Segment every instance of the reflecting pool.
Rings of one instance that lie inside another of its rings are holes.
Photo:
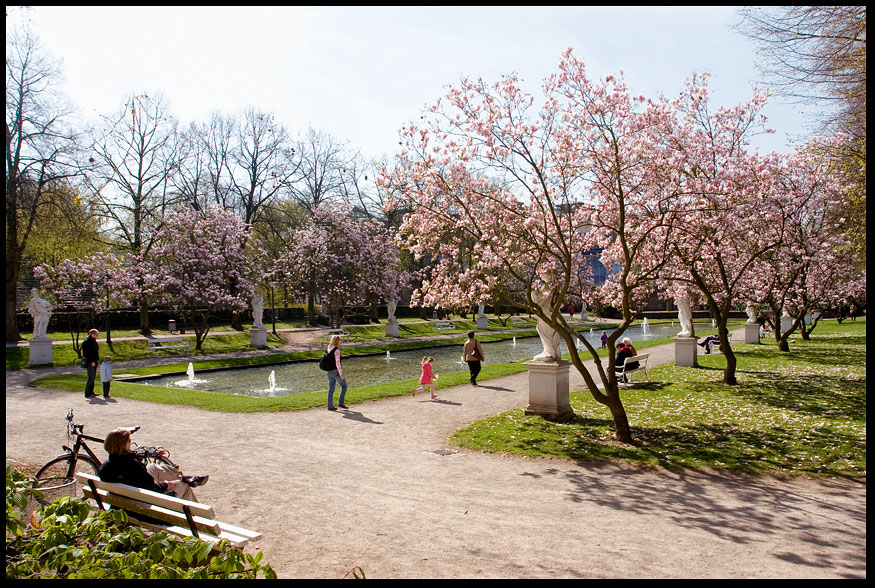
[[[327,376],[318,367],[318,361],[312,360],[274,365],[170,375],[137,382],[143,384],[260,397],[283,396],[300,393],[327,390]],[[435,347],[366,356],[343,358],[344,374],[350,386],[359,387],[408,379],[419,378],[421,371],[421,361],[424,356],[434,356],[434,371],[437,375],[467,370],[467,365],[461,361],[461,346]],[[524,362],[542,351],[540,338],[536,336],[522,338],[518,336],[515,340],[482,343],[487,363]],[[680,326],[658,326],[627,328],[625,335],[637,342],[677,335]],[[581,331],[592,345],[599,348],[602,329],[595,329]],[[563,344],[563,353],[568,351]]]

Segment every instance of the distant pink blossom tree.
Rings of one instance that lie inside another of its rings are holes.
[[[402,288],[409,286],[410,274],[401,267],[399,248],[394,243],[394,236],[383,224],[374,219],[355,219],[351,216],[352,208],[347,205],[324,202],[319,205],[303,227],[292,234],[285,254],[278,259],[272,274],[273,279],[285,284],[300,296],[315,294],[328,306],[332,327],[339,328],[355,307],[364,307],[380,300],[398,300]]]
[[[249,249],[258,245],[249,239],[249,228],[232,212],[211,208],[204,211],[182,210],[167,217],[163,228],[156,236],[156,243],[146,257],[140,260],[140,269],[144,276],[144,284],[150,299],[176,308],[193,327],[196,338],[196,349],[200,350],[210,329],[209,316],[217,310],[242,312],[247,309],[253,295],[255,279],[259,264],[254,255],[249,257],[240,244],[247,242]]]
[[[816,316],[842,302],[849,296],[860,296],[865,290],[865,272],[861,275],[856,269],[856,250],[846,235],[840,218],[836,218],[833,212],[844,200],[844,186],[840,184],[822,155],[811,149],[804,148],[789,159],[780,181],[783,190],[794,195],[798,205],[793,207],[787,217],[785,238],[781,246],[771,251],[757,263],[757,272],[761,277],[754,286],[749,298],[759,304],[767,304],[772,311],[774,336],[779,350],[789,351],[789,336],[799,328],[806,340],[812,327],[805,326],[805,315]],[[784,308],[793,318],[793,324],[786,331],[780,328],[780,315]]]
[[[745,304],[744,295],[758,279],[756,264],[765,255],[779,247],[784,239],[788,215],[799,205],[797,195],[782,189],[780,182],[784,157],[776,153],[761,155],[749,150],[749,140],[766,119],[759,114],[766,101],[766,95],[756,92],[750,101],[740,105],[711,112],[707,85],[703,78],[693,77],[677,102],[677,117],[671,133],[666,139],[666,159],[676,171],[680,197],[672,204],[677,214],[676,232],[668,243],[670,255],[659,280],[664,287],[679,282],[697,289],[716,321],[721,350],[726,361],[722,382],[735,386],[737,361],[729,342],[728,321],[730,312],[739,304]]]
[[[138,289],[129,255],[125,254],[117,255],[105,252],[77,260],[65,260],[54,267],[44,264],[34,268],[34,274],[56,303],[56,307],[74,310],[88,320],[95,314],[108,313],[113,308],[128,307],[137,299]],[[75,351],[80,355],[79,335],[87,326],[85,321],[71,321],[70,325]],[[111,344],[109,321],[107,321],[106,336],[106,344]]]

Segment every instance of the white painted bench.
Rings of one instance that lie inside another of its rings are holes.
[[[435,323],[435,325],[437,330],[450,330],[455,329],[455,327],[451,322],[445,321],[439,321]]]
[[[510,320],[512,324],[518,325],[523,324],[529,324],[526,320],[521,317],[517,316],[513,316]]]
[[[152,338],[148,340],[149,351],[152,352],[173,349],[189,349],[189,344],[182,336],[178,336],[174,337],[170,337]]]
[[[344,329],[338,329],[322,328],[322,335],[323,337],[336,334],[342,336],[349,336],[349,333]]]
[[[623,365],[622,371],[617,373],[618,383],[626,387],[631,381],[631,374],[643,370],[648,383],[650,380],[646,370],[649,354],[640,354],[635,356],[626,358]],[[628,365],[636,362],[640,364],[635,368],[629,368]],[[629,376],[626,378],[623,376]]]
[[[243,548],[248,542],[260,539],[264,534],[215,520],[215,514],[212,506],[185,500],[172,496],[123,484],[111,483],[102,481],[95,475],[77,471],[75,475],[82,487],[85,498],[94,500],[99,510],[109,510],[110,505],[129,512],[131,522],[153,530],[163,530],[176,535],[186,537],[195,537],[215,544],[222,540],[228,540],[234,547]],[[156,522],[140,520],[137,515],[159,520],[162,524]]]

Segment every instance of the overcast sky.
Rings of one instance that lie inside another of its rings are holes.
[[[40,7],[7,9],[7,31],[25,22],[55,58],[61,59],[65,92],[85,118],[116,112],[131,95],[162,92],[182,123],[206,119],[211,111],[238,112],[251,105],[276,115],[294,136],[312,125],[374,158],[395,155],[399,128],[442,95],[446,86],[467,75],[493,82],[503,73],[517,72],[538,99],[542,79],[555,71],[562,52],[569,47],[586,62],[589,75],[601,78],[622,71],[632,93],[675,95],[693,72],[710,72],[714,107],[734,105],[749,99],[759,76],[754,65],[755,45],[731,28],[740,20],[736,7],[246,7]],[[774,98],[764,112],[777,134],[754,141],[761,150],[787,150],[788,142],[807,132],[801,108]]]

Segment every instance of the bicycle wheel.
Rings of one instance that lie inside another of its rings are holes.
[[[43,497],[36,500],[42,505],[49,504],[59,497],[66,496],[80,499],[83,495],[79,482],[74,478],[76,472],[83,472],[96,475],[100,465],[89,456],[85,454],[78,454],[74,463],[73,454],[60,456],[48,462],[37,473],[35,487],[43,493]]]

